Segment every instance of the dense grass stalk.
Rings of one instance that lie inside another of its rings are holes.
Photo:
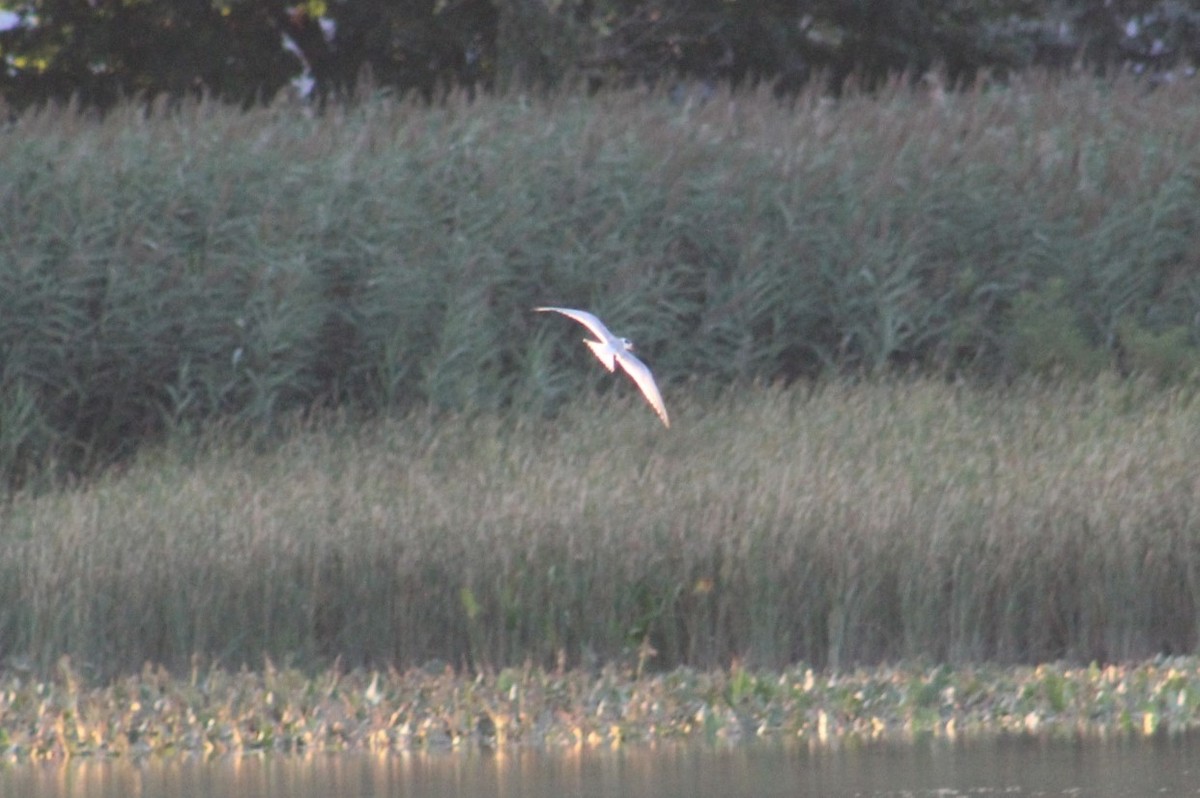
[[[417,414],[365,424],[342,422],[295,429],[279,447],[263,449],[225,437],[144,453],[126,469],[62,492],[15,495],[0,511],[0,651],[38,668],[50,668],[64,652],[93,675],[135,669],[148,660],[179,668],[196,653],[228,667],[261,663],[263,655],[309,667],[330,662],[406,666],[436,659],[467,667],[620,661],[654,667],[809,664],[842,666],[912,658],[942,661],[1117,661],[1164,652],[1194,652],[1200,637],[1199,405],[1192,392],[1103,379],[1073,388],[1026,382],[1006,390],[986,390],[923,380],[860,384],[829,382],[810,389],[751,389],[701,401],[668,391],[675,426],[666,434],[635,394],[575,402],[553,421],[518,413]]]
[[[223,421],[269,431],[293,411],[334,404],[377,413],[430,405],[447,410],[554,407],[589,379],[563,352],[578,350],[573,336],[549,328],[527,313],[537,303],[589,306],[638,343],[665,382],[791,379],[830,370],[873,374],[898,367],[988,377],[1050,372],[1089,376],[1111,367],[1179,383],[1196,371],[1200,275],[1200,114],[1187,81],[1150,92],[1138,84],[1017,79],[942,98],[898,86],[872,97],[803,95],[787,108],[766,95],[719,96],[707,103],[676,105],[656,95],[453,98],[433,109],[375,99],[313,117],[286,106],[243,113],[209,102],[152,110],[129,106],[98,120],[67,107],[26,112],[0,132],[0,470],[6,484],[39,478],[53,464],[76,471],[126,457],[146,440]]]

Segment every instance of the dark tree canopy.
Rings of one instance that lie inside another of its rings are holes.
[[[76,96],[82,105],[104,107],[123,97],[181,96],[202,93],[243,104],[270,100],[285,89],[321,99],[351,95],[367,75],[371,86],[433,98],[450,87],[489,90],[499,86],[543,87],[583,77],[592,86],[684,79],[738,85],[767,81],[788,92],[817,74],[827,75],[835,91],[849,75],[868,86],[897,72],[919,75],[932,68],[944,69],[952,81],[1032,66],[1110,68],[1116,65],[1158,73],[1200,63],[1200,13],[1170,0],[1121,0],[1104,4],[1083,0],[1053,5],[1024,0],[658,0],[312,0],[290,4],[279,0],[31,0],[0,4],[4,21],[0,36],[0,92],[11,107]]]

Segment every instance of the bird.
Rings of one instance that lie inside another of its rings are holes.
[[[613,372],[618,363],[641,391],[646,400],[666,427],[670,427],[669,417],[662,398],[651,371],[633,352],[633,343],[627,339],[613,335],[598,317],[587,311],[568,308],[543,306],[534,308],[534,312],[555,312],[572,319],[586,328],[600,340],[582,339],[609,372]]]

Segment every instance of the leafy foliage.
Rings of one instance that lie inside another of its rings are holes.
[[[123,97],[214,95],[244,105],[272,99],[284,89],[321,99],[355,96],[363,86],[440,99],[449,88],[548,87],[585,78],[592,86],[674,82],[683,94],[689,82],[698,82],[707,95],[719,84],[743,86],[767,82],[792,95],[816,75],[828,75],[830,89],[840,92],[849,84],[878,88],[896,73],[944,72],[953,85],[967,85],[981,73],[1003,74],[1032,65],[1065,69],[1084,62],[1101,70],[1115,64],[1171,76],[1171,69],[1200,62],[1200,13],[1168,0],[1136,0],[1099,4],[1086,0],[1054,4],[1017,0],[824,0],[748,2],[713,0],[507,0],[361,0],[286,2],[282,0],[108,0],[85,3],[74,0],[31,0],[13,5],[13,21],[0,34],[0,92],[14,108],[73,97],[85,105],[107,108]]]

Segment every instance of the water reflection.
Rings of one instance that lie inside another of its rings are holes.
[[[207,762],[192,758],[130,762],[85,760],[54,764],[0,766],[0,795],[27,798],[210,798],[236,795],[251,798],[350,796],[365,798],[422,795],[515,798],[639,796],[693,797],[741,795],[782,796],[917,796],[1073,794],[1103,796],[1200,795],[1200,735],[1140,740],[1076,743],[1013,739],[954,745],[934,741],[925,744],[844,746],[834,750],[770,743],[723,747],[692,744],[627,747],[618,750],[412,753],[243,756]]]

